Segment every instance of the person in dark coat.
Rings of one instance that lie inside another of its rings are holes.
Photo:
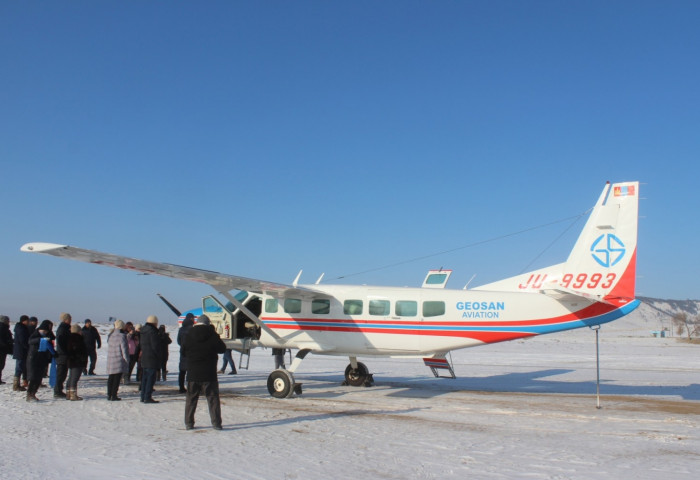
[[[79,324],[71,325],[71,332],[68,340],[67,349],[67,365],[69,373],[66,384],[67,396],[67,400],[77,401],[84,399],[78,395],[77,388],[78,382],[83,371],[86,367],[88,362],[88,352],[81,334],[82,330]]]
[[[161,364],[158,373],[159,380],[166,381],[167,369],[167,364],[169,357],[169,345],[173,342],[169,335],[166,331],[165,325],[160,325],[158,328],[160,339],[161,340],[160,345],[161,350],[160,353]]]
[[[30,338],[32,334],[36,329],[38,324],[38,318],[30,315],[27,325],[28,334],[26,338]],[[28,380],[26,372],[22,376],[22,386],[27,387],[28,383]]]
[[[68,375],[68,341],[70,337],[70,329],[72,318],[70,314],[66,313],[62,313],[60,317],[60,323],[56,332],[56,382],[54,388],[54,398],[67,398],[64,389],[64,383]]]
[[[90,361],[90,365],[89,369],[84,369],[83,373],[89,375],[95,375],[95,368],[97,357],[96,349],[101,349],[101,338],[99,332],[92,324],[91,319],[85,319],[84,326],[82,329],[82,336],[88,355]]]
[[[37,317],[31,316],[30,315],[27,326],[29,335],[30,336],[36,330],[38,325],[38,321]]]
[[[199,396],[202,392],[206,396],[212,427],[217,430],[222,430],[222,424],[217,373],[218,354],[225,353],[226,346],[219,336],[206,315],[202,315],[198,318],[197,323],[187,335],[183,348],[187,363],[187,390],[185,410],[185,425],[188,430],[194,428],[195,414]]]
[[[160,346],[161,342],[158,330],[158,318],[154,315],[147,317],[146,324],[141,328],[140,337],[141,355],[140,360],[143,371],[141,385],[141,403],[159,403],[152,398],[153,389],[155,382],[157,370],[160,368],[161,364],[160,354],[161,350]]]
[[[8,354],[12,353],[12,349],[14,340],[10,331],[10,318],[6,315],[0,315],[0,385],[6,385],[2,380],[2,372],[5,368],[5,362]]]
[[[186,393],[185,383],[187,366],[186,365],[186,358],[183,352],[184,343],[187,335],[194,324],[194,316],[192,313],[188,313],[183,321],[179,331],[178,330],[177,342],[180,347],[179,372],[179,376],[178,380],[179,384],[179,393]]]
[[[15,372],[13,380],[13,391],[26,391],[26,388],[20,384],[21,377],[27,375],[27,360],[29,335],[27,326],[29,318],[27,315],[22,315],[19,320],[15,325],[14,330],[13,357],[15,360]]]
[[[2,373],[6,363],[6,358],[8,354],[12,353],[13,347],[13,336],[9,328],[10,320],[8,316],[2,315],[0,317],[0,385],[5,384],[2,380]]]
[[[35,329],[28,341],[28,351],[27,360],[28,380],[27,395],[26,399],[28,402],[37,401],[36,394],[47,367],[55,354],[53,343],[55,337],[52,331],[53,327],[53,323],[48,320],[44,320],[39,327]]]

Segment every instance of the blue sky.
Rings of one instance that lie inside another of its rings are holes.
[[[101,321],[111,316],[140,322],[153,312],[170,324],[175,319],[154,295],[159,291],[182,309],[196,306],[208,287],[19,252],[20,245],[32,241],[54,242],[287,283],[303,268],[302,282],[312,283],[324,271],[326,281],[418,286],[429,267],[454,268],[450,286],[460,288],[475,274],[474,286],[565,260],[583,223],[564,222],[470,248],[461,247],[580,214],[592,206],[606,181],[640,180],[641,186],[638,294],[664,298],[700,298],[695,274],[700,266],[697,188],[700,152],[700,5],[696,2],[425,1],[377,2],[112,2],[0,2],[0,173],[4,200],[0,209],[0,312],[15,317],[22,313],[56,319],[62,310]],[[452,253],[406,262],[438,252],[456,249]]]

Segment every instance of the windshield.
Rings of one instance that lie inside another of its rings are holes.
[[[242,303],[248,296],[248,292],[244,291],[239,291],[234,297],[236,300]],[[226,308],[231,312],[235,311],[237,307],[231,302],[226,303]]]

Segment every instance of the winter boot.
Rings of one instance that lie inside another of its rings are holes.
[[[13,377],[13,391],[26,391],[26,388],[20,385],[20,377],[15,377],[17,376]]]
[[[28,391],[27,394],[26,401],[29,402],[37,402],[38,400],[38,399],[35,394]]]
[[[70,400],[75,401],[82,401],[83,399],[82,397],[78,396],[77,389],[74,389],[70,391],[71,395]]]

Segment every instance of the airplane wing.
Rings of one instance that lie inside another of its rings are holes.
[[[20,248],[24,252],[46,254],[94,264],[107,266],[144,273],[198,282],[210,285],[218,291],[243,290],[253,293],[266,294],[279,298],[293,297],[306,299],[313,298],[328,298],[327,294],[312,289],[282,284],[188,267],[139,259],[64,245],[48,243],[27,243]]]

